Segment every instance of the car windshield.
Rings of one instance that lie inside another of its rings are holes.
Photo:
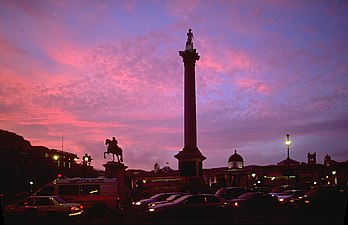
[[[253,194],[251,193],[245,193],[241,195],[237,198],[240,199],[248,199],[252,198]]]
[[[169,196],[166,200],[168,201],[172,201],[182,196],[183,195],[173,195]]]
[[[180,202],[186,199],[187,198],[189,198],[187,197],[191,195],[185,195],[183,196],[182,196],[173,201],[173,202],[177,202],[175,203]]]
[[[214,194],[220,196],[226,193],[226,190],[223,188],[220,189]]]
[[[281,195],[292,195],[296,192],[293,190],[288,190],[281,192]]]
[[[271,191],[271,193],[279,193],[284,191],[284,188],[282,187],[275,187],[277,188],[273,188]]]
[[[152,199],[157,199],[165,194],[161,193],[159,194],[157,194],[150,197]]]
[[[66,203],[66,202],[63,198],[56,196],[54,197],[53,197],[57,202],[61,204],[62,203]]]

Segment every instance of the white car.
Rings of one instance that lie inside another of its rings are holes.
[[[178,194],[175,194],[170,196],[164,200],[160,201],[153,202],[148,204],[149,207],[154,206],[160,204],[171,202],[181,197],[190,194],[188,193],[182,193]]]
[[[279,203],[283,205],[288,204],[286,205],[294,203],[295,200],[303,198],[303,197],[306,193],[306,191],[304,190],[287,190],[277,195]]]
[[[57,196],[31,196],[26,198],[25,198],[14,204],[9,205],[5,206],[5,213],[9,215],[23,215],[38,216],[55,215],[59,215],[74,216],[82,214],[84,210],[83,205],[79,203],[68,203],[63,199]]]
[[[156,206],[150,206],[147,211],[148,215],[153,216],[165,215],[166,217],[175,216],[173,217],[187,216],[194,217],[192,216],[207,215],[212,215],[216,216],[218,212],[222,212],[226,208],[227,202],[223,199],[215,195],[209,194],[198,194],[196,195],[185,195],[173,201],[165,203],[154,205]]]

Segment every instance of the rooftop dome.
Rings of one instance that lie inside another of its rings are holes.
[[[229,162],[234,162],[238,161],[239,162],[243,162],[243,158],[238,154],[237,155],[237,150],[235,150],[235,153],[229,157],[228,163]]]
[[[243,168],[244,164],[243,159],[238,153],[237,155],[237,150],[235,150],[235,153],[229,157],[228,162],[228,168],[231,169],[239,169]]]

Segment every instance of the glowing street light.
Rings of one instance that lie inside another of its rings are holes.
[[[337,172],[336,171],[332,171],[332,175],[334,176],[334,185],[337,185],[337,178],[336,174]]]
[[[288,176],[288,186],[290,183],[290,178],[289,171],[290,173],[289,168],[290,159],[289,152],[291,143],[292,143],[289,138],[290,135],[288,134],[286,134],[286,139],[285,144],[287,147],[287,168],[288,172],[287,170]]]
[[[290,159],[289,155],[289,151],[291,143],[292,143],[290,139],[289,138],[290,135],[288,134],[286,134],[287,140],[286,138],[285,144],[287,147],[287,158]]]
[[[88,166],[86,165],[90,165],[92,160],[91,156],[86,153],[82,158],[83,160],[82,164]]]
[[[53,158],[56,162],[59,158],[59,155],[53,155]]]

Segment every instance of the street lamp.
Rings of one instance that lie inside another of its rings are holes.
[[[332,171],[332,175],[334,176],[334,185],[337,185],[337,180],[336,171]]]
[[[88,166],[86,165],[90,166],[92,160],[91,156],[86,153],[83,157],[83,165]]]
[[[290,180],[289,169],[290,158],[289,155],[289,151],[291,143],[290,139],[289,138],[290,135],[288,134],[286,134],[286,139],[285,144],[287,147],[287,168],[288,172],[287,170],[288,176],[288,185],[290,184]]]
[[[86,153],[83,157],[83,165],[87,166],[89,159],[89,155]]]
[[[59,155],[53,155],[53,158],[56,162],[59,158]]]
[[[291,143],[291,142],[289,138],[290,135],[288,134],[286,134],[287,140],[286,138],[285,144],[287,147],[287,159],[290,159],[289,154],[289,150]]]

